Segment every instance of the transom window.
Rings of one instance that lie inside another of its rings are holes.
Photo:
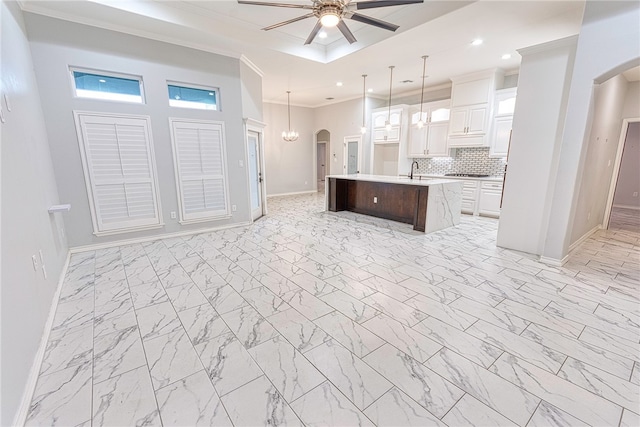
[[[142,77],[98,71],[92,71],[72,68],[71,71],[75,94],[77,97],[138,103],[144,103]]]
[[[169,82],[168,83],[169,105],[175,107],[214,110],[219,110],[218,105],[218,89],[192,85],[187,85]]]

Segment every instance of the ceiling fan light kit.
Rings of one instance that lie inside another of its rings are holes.
[[[318,20],[304,44],[310,44],[323,27],[328,28],[337,27],[350,44],[355,43],[357,40],[345,23],[344,19],[349,19],[394,32],[400,27],[396,25],[376,18],[360,14],[354,11],[384,7],[399,6],[421,3],[425,0],[370,0],[362,2],[352,2],[348,0],[312,0],[312,4],[271,3],[267,2],[244,0],[237,0],[239,4],[292,8],[311,10],[311,12],[304,15],[263,28],[266,31],[270,30],[311,17],[316,17]]]

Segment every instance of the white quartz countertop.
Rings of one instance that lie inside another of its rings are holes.
[[[442,179],[463,180],[491,181],[492,182],[502,182],[504,177],[500,176],[480,177],[470,177],[448,176],[441,175],[425,174],[418,174],[414,173],[414,180],[416,176],[420,176],[424,178]]]
[[[425,186],[427,187],[433,185],[453,183],[459,182],[459,180],[450,179],[442,177],[434,178],[423,176],[414,175],[413,181],[406,176],[390,176],[380,175],[358,174],[348,174],[346,175],[329,175],[325,178],[347,179],[348,180],[363,181],[410,185]]]

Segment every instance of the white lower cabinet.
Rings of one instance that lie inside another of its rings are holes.
[[[500,205],[502,194],[502,183],[491,181],[466,180],[463,182],[462,197],[462,203],[461,212],[466,214],[499,217],[500,213]]]
[[[490,182],[483,182],[480,188],[480,194],[478,206],[478,214],[483,215],[499,217],[500,213],[500,206],[502,194],[502,183]]]

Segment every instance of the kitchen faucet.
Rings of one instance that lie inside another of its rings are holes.
[[[417,161],[413,160],[415,161],[412,162],[411,169],[409,177],[411,179],[413,179],[413,173],[414,169],[413,167],[415,163],[416,169],[419,169],[419,165]]]

